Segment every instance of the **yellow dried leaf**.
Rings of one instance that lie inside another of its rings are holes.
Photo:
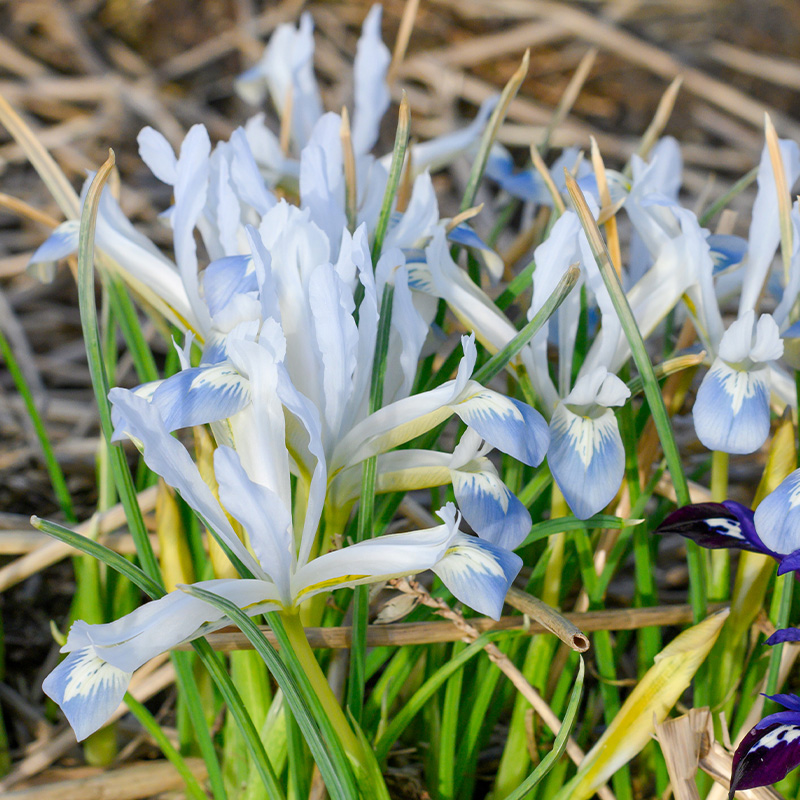
[[[695,673],[711,649],[728,615],[728,609],[723,609],[680,634],[655,657],[655,662],[629,696],[607,730],[581,762],[577,774],[559,793],[558,800],[586,800],[620,768],[641,751],[654,734],[655,725],[663,721],[672,707],[690,683]]]

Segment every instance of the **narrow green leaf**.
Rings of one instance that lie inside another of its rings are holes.
[[[509,105],[516,95],[527,74],[530,60],[530,51],[526,50],[520,65],[511,77],[502,92],[497,105],[492,113],[482,136],[476,157],[473,163],[459,211],[462,212],[472,207],[488,161],[490,151],[506,115]]]
[[[130,693],[126,692],[123,701],[142,726],[154,740],[165,756],[173,765],[184,781],[188,795],[197,800],[207,800],[207,794],[189,768],[181,755],[172,744],[161,727],[147,708],[136,700]]]
[[[637,525],[641,523],[643,519],[625,519],[610,515],[598,514],[584,520],[573,517],[563,517],[540,522],[533,525],[531,531],[525,539],[516,549],[520,548],[554,534],[568,531],[600,529],[620,529]]]
[[[372,250],[373,265],[376,265],[381,253],[384,239],[387,229],[402,173],[403,165],[408,144],[410,128],[410,112],[408,102],[404,92],[399,108],[396,135],[386,188],[374,235]]]
[[[113,431],[110,406],[108,401],[109,383],[104,366],[97,319],[94,288],[94,233],[102,190],[114,166],[114,152],[109,150],[109,158],[98,171],[89,189],[81,216],[78,251],[78,287],[81,322],[92,384],[99,411],[101,428],[106,441],[110,443]],[[152,548],[137,500],[133,482],[122,448],[112,447],[109,454],[121,502],[124,508],[130,531],[145,572],[154,580],[159,581],[158,563]]]
[[[380,763],[386,758],[391,747],[408,725],[424,706],[430,698],[455,671],[462,668],[467,661],[480,653],[488,642],[503,638],[516,632],[501,631],[483,634],[457,655],[448,661],[441,667],[409,698],[404,707],[397,712],[392,720],[375,744],[375,751],[376,757]]]
[[[565,171],[566,184],[573,205],[579,218],[622,327],[628,340],[632,355],[644,383],[644,391],[664,453],[675,490],[679,507],[690,503],[688,484],[683,470],[680,455],[658,382],[628,301],[596,223],[581,191],[573,177]],[[687,542],[687,557],[690,573],[690,597],[696,621],[704,617],[706,608],[705,577],[698,547],[694,542]]]
[[[71,496],[67,486],[65,477],[57,460],[42,418],[36,406],[31,390],[15,357],[12,348],[0,327],[0,352],[17,389],[22,399],[38,440],[42,449],[46,467],[55,494],[62,511],[68,522],[73,523],[77,521]]]
[[[507,796],[506,800],[522,800],[548,773],[565,752],[567,741],[576,719],[583,688],[585,667],[583,657],[580,658],[578,673],[566,713],[551,750],[517,789]]]
[[[542,307],[511,341],[495,354],[479,369],[473,374],[472,379],[480,383],[485,383],[501,372],[532,338],[559,307],[575,285],[580,275],[580,270],[576,265],[572,265],[567,270],[550,296]]]
[[[196,586],[183,586],[183,591],[206,602],[222,611],[245,635],[264,660],[282,690],[326,783],[328,790],[332,797],[347,800],[358,796],[348,760],[338,739],[323,739],[320,729],[294,679],[276,651],[257,626],[238,606],[226,599]],[[253,728],[256,743],[248,738],[254,760],[269,764],[262,744]],[[209,643],[202,642],[207,648]]]

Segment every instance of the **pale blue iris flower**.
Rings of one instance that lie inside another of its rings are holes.
[[[738,319],[725,332],[718,306],[718,289],[712,277],[713,270],[706,268],[693,308],[698,331],[712,359],[712,364],[699,389],[693,412],[696,432],[701,442],[711,450],[742,454],[755,452],[766,440],[769,433],[771,391],[776,391],[788,402],[794,402],[794,383],[775,362],[783,356],[785,347],[779,331],[790,327],[788,316],[800,286],[798,247],[794,248],[790,277],[774,316],[769,314],[756,315],[755,307],[769,273],[780,238],[776,184],[767,146],[762,152],[758,176],[758,191],[754,205],[743,271]],[[785,140],[779,142],[787,186],[791,187],[800,175],[800,151],[795,143]],[[793,218],[796,245],[799,220],[795,211]]]
[[[500,480],[486,453],[494,446],[529,465],[538,465],[544,457],[548,437],[546,425],[538,411],[469,380],[477,356],[473,340],[463,338],[464,356],[456,378],[426,393],[409,396],[428,327],[414,306],[402,252],[394,247],[385,250],[373,275],[365,227],[361,226],[351,237],[345,228],[337,258],[333,261],[328,239],[309,217],[309,212],[281,202],[267,213],[258,231],[248,228],[253,259],[229,259],[211,264],[204,274],[205,299],[210,309],[227,308],[236,322],[223,339],[208,342],[200,367],[186,367],[168,380],[136,390],[159,408],[168,430],[211,422],[219,443],[248,448],[252,409],[251,378],[235,353],[240,341],[263,336],[265,327],[279,326],[286,350],[285,369],[288,380],[319,415],[321,455],[311,450],[305,434],[294,426],[286,429],[295,470],[307,484],[323,458],[329,475],[314,503],[323,503],[328,483],[349,470],[331,489],[327,514],[346,514],[357,495],[354,468],[367,457],[381,455],[437,426],[455,412],[474,434],[452,456],[408,449],[379,459],[378,490],[391,491],[402,473],[405,488],[423,488],[452,482],[466,519],[484,537],[517,546],[530,530],[530,515]],[[397,367],[386,371],[383,409],[367,415],[373,355],[379,319],[379,297],[387,280],[395,287],[387,363]],[[363,294],[357,323],[353,315],[359,286]]]
[[[271,38],[259,63],[238,78],[235,89],[249,104],[260,105],[269,97],[284,125],[289,124],[290,146],[288,155],[282,152],[278,138],[267,126],[263,114],[256,115],[246,124],[245,128],[259,166],[270,184],[296,184],[302,177],[297,158],[310,141],[313,129],[324,113],[313,69],[314,46],[313,23],[310,13],[304,13],[297,28],[289,23],[278,26]],[[381,121],[390,104],[391,96],[386,81],[391,55],[381,37],[382,7],[374,4],[364,21],[353,70],[354,98],[352,137],[359,187],[385,182],[392,154],[376,160],[369,154],[378,141]],[[497,100],[496,95],[483,103],[474,121],[461,130],[413,145],[409,154],[414,175],[430,170],[436,170],[452,162],[459,155],[473,149]],[[292,122],[284,119],[290,97]]]
[[[279,327],[266,325],[256,341],[239,340],[230,346],[241,369],[249,375],[250,414],[247,444],[238,439],[236,450],[222,445],[214,453],[214,471],[219,490],[219,501],[204,480],[186,448],[166,428],[158,405],[128,390],[114,389],[109,396],[117,412],[116,438],[130,437],[142,451],[146,464],[181,494],[220,543],[224,544],[251,574],[252,578],[207,580],[198,585],[232,601],[250,615],[272,610],[294,610],[305,600],[321,592],[433,570],[456,597],[478,611],[498,618],[509,586],[522,564],[518,556],[495,544],[459,531],[460,516],[450,503],[438,513],[444,523],[436,528],[386,535],[311,558],[323,507],[314,500],[323,497],[328,471],[321,438],[322,425],[316,408],[294,388],[284,368],[285,345]],[[45,679],[44,690],[61,706],[80,740],[102,726],[119,704],[133,672],[153,656],[226,624],[226,619],[209,604],[176,590],[107,625],[74,622],[62,651],[70,655]],[[293,520],[291,483],[294,455],[286,446],[292,426],[301,430],[309,449],[317,458],[302,520]],[[227,515],[242,525],[244,540],[238,537]]]

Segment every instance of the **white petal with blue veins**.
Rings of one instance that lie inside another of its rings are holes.
[[[522,566],[522,560],[515,554],[482,539],[458,533],[443,557],[431,568],[457,599],[473,609],[494,619],[499,619],[508,589]]]
[[[755,510],[754,519],[756,530],[764,545],[776,553],[786,555],[800,549],[800,470],[796,470],[783,480],[775,490],[765,497]]]
[[[766,367],[749,371],[733,369],[718,357],[700,385],[693,411],[695,429],[699,439],[710,450],[741,454],[752,453],[762,445],[768,436],[770,419],[769,404],[769,392]]]
[[[586,519],[603,509],[614,497],[620,486],[624,473],[624,450],[614,412],[608,410],[594,418],[577,415],[565,407],[562,403],[557,406],[550,423],[550,446],[547,453],[549,467],[568,504],[578,518]]]
[[[43,682],[43,691],[61,707],[74,731],[79,742],[101,727],[115,711],[122,700],[133,673],[116,668],[97,656],[90,645],[72,652]]]

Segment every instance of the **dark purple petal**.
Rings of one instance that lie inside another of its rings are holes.
[[[660,534],[672,532],[680,534],[707,548],[735,548],[770,554],[756,534],[753,522],[753,512],[732,500],[724,503],[703,503],[684,506],[671,513],[655,531]]]
[[[766,645],[773,645],[786,642],[796,642],[800,641],[800,628],[788,627],[790,628],[780,629],[776,630],[766,641]]]
[[[773,784],[783,779],[789,772],[800,764],[800,711],[786,711],[771,715],[760,721],[742,740],[733,757],[731,784],[729,798],[733,797],[735,791]]]

